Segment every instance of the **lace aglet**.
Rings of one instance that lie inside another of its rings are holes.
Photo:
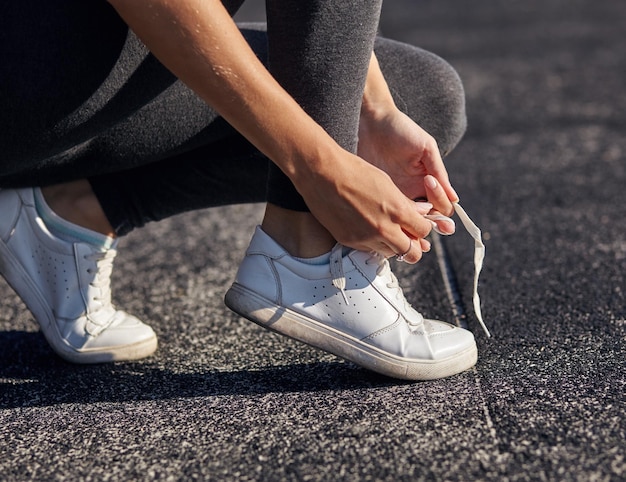
[[[340,291],[344,300],[347,306],[348,304],[349,306],[349,302],[346,294],[344,289],[340,289]]]
[[[484,332],[488,338],[492,338],[492,336],[486,325],[483,321],[484,320],[479,319],[479,322]]]
[[[330,266],[330,270],[332,277],[332,285],[339,290],[346,304],[349,305],[349,301],[345,292],[346,280],[343,271],[342,257],[343,257],[341,244],[336,244],[331,253]]]

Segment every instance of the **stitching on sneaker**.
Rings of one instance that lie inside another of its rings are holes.
[[[393,323],[374,332],[361,339],[362,341],[369,340],[377,337],[395,329],[401,324],[403,320],[406,322],[406,319],[398,312],[398,317]]]

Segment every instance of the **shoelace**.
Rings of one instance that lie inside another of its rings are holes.
[[[482,268],[485,255],[485,247],[483,242],[480,228],[474,223],[464,209],[457,203],[453,203],[454,209],[466,230],[475,241],[474,260],[473,305],[476,317],[485,333],[488,337],[492,337],[483,319],[478,289],[479,277]],[[343,246],[337,243],[331,252],[330,261],[330,268],[332,279],[332,283],[341,293],[347,305],[349,303],[345,292],[346,282],[345,276],[343,272]],[[377,276],[387,276],[389,280],[386,287],[396,290],[396,298],[401,297],[406,307],[408,303],[402,292],[397,279],[391,270],[388,261],[382,256],[374,252],[369,259],[376,259],[379,264],[377,271]]]
[[[402,289],[397,278],[391,269],[389,262],[386,258],[376,253],[367,260],[366,265],[371,259],[375,259],[378,264],[378,267],[376,272],[377,276],[383,277],[387,279],[386,287],[396,292],[396,300],[401,301],[404,306],[404,310],[408,311],[411,307],[408,301],[405,297]],[[406,319],[407,323],[412,326],[417,326],[423,324],[424,319],[422,313],[412,310],[418,315],[414,321],[411,317]]]
[[[85,259],[96,263],[95,276],[93,280],[91,281],[90,286],[99,290],[99,295],[95,295],[91,298],[95,301],[102,303],[102,308],[106,308],[110,306],[111,291],[110,290],[110,279],[113,267],[113,261],[116,255],[116,250],[110,249],[104,252],[95,252],[85,256]],[[89,269],[88,273],[93,274],[95,270]]]
[[[395,292],[396,299],[403,303],[405,310],[409,310],[410,306],[404,295],[397,278],[391,269],[388,260],[381,255],[373,252],[366,261],[367,265],[373,259],[378,266],[376,271],[376,275],[387,280],[386,287]],[[343,270],[343,245],[337,244],[331,252],[330,265],[333,286],[340,291],[347,305],[349,303],[345,292],[346,280]],[[412,325],[420,325],[423,321],[422,313],[416,312],[419,316],[418,322],[408,321]]]
[[[345,290],[346,286],[346,279],[343,270],[343,245],[337,243],[332,249],[330,257],[330,270],[332,278],[332,285],[340,291],[347,306],[349,303]]]
[[[474,258],[474,269],[473,300],[473,305],[475,314],[482,328],[487,336],[492,337],[483,319],[481,309],[480,298],[478,292],[478,288],[479,276],[482,269],[485,253],[485,247],[482,241],[481,230],[471,219],[458,202],[453,204],[456,213],[461,221],[466,230],[475,241]]]

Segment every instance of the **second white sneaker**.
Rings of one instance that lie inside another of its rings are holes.
[[[477,348],[471,332],[444,322],[426,319],[407,302],[387,260],[380,256],[336,246],[331,253],[330,263],[325,265],[313,265],[301,262],[291,256],[258,226],[235,279],[225,298],[226,305],[235,312],[262,326],[342,357],[368,369],[392,377],[411,380],[437,379],[461,372],[473,366],[477,359]]]
[[[96,363],[125,360],[136,360],[152,354],[157,349],[157,337],[153,330],[136,318],[120,310],[116,310],[111,303],[110,278],[114,258],[116,254],[115,246],[109,249],[99,249],[87,243],[73,243],[62,240],[51,234],[36,211],[33,189],[2,189],[0,193],[0,272],[21,298],[37,320],[47,340],[56,353],[66,360],[77,363]]]

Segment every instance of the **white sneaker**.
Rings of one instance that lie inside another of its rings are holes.
[[[344,246],[336,245],[331,254],[330,264],[324,265],[310,265],[295,259],[258,227],[257,228],[235,279],[225,298],[226,305],[237,313],[262,326],[337,355],[376,372],[392,377],[411,380],[437,379],[461,372],[473,366],[477,359],[477,348],[471,332],[444,322],[425,319],[408,304],[386,259],[378,255],[353,250],[343,255]]]
[[[116,254],[115,247],[101,250],[87,243],[72,243],[59,239],[50,233],[37,213],[32,189],[1,189],[0,194],[0,272],[21,298],[37,320],[46,339],[57,354],[68,361],[78,363],[96,363],[140,359],[153,353],[157,347],[157,339],[153,330],[134,317],[112,306],[109,286],[113,260]]]

